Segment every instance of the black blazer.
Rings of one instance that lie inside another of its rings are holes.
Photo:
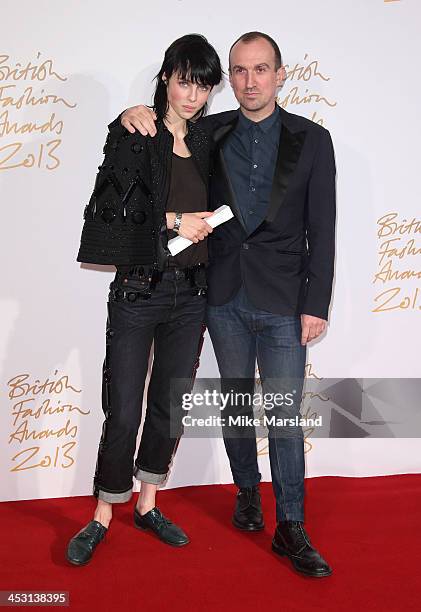
[[[249,235],[246,229],[229,178],[222,149],[223,143],[238,121],[238,111],[231,111],[207,117],[202,123],[213,135],[213,157],[214,163],[210,185],[210,209],[214,210],[223,204],[229,204],[234,214],[234,218],[215,229],[209,238],[208,301],[214,305],[224,304],[232,298],[243,282],[252,303],[258,308],[282,315],[308,314],[327,319],[333,281],[335,240],[335,160],[330,134],[325,128],[303,117],[289,113],[281,108],[281,129],[278,154],[269,207],[264,221]]]

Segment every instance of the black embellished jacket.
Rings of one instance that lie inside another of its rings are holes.
[[[157,135],[153,138],[143,136],[137,131],[132,135],[121,125],[119,117],[108,126],[109,130],[103,151],[105,155],[103,162],[99,167],[92,195],[84,211],[84,221],[77,261],[95,264],[106,264],[118,266],[137,265],[151,265],[161,270],[168,257],[165,208],[169,190],[173,144],[173,137],[162,121],[157,122]],[[203,180],[208,188],[210,148],[209,137],[197,124],[188,121],[188,131],[185,140]]]

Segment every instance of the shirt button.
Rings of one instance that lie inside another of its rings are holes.
[[[252,210],[247,211],[250,213],[248,214],[252,214],[255,212]]]
[[[254,139],[254,143],[256,143],[256,144],[260,141],[257,139],[258,138]]]
[[[247,243],[243,243],[242,246],[242,248],[246,250],[249,249],[249,244]]]
[[[250,189],[252,192],[255,192],[255,187],[253,186],[251,186]]]
[[[257,164],[253,164],[253,168],[257,169],[256,168],[259,166]]]

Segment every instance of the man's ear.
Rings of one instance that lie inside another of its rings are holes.
[[[232,87],[233,87],[232,82],[232,75],[230,67],[228,70],[229,82],[231,86]]]
[[[277,87],[282,87],[287,78],[287,74],[284,66],[282,65],[277,71],[276,79],[276,83]]]

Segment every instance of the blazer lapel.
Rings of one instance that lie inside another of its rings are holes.
[[[216,129],[213,134],[213,139],[217,148],[216,155],[216,160],[220,167],[221,174],[226,185],[229,202],[227,202],[236,218],[239,222],[244,230],[247,231],[232,185],[227,168],[225,158],[223,152],[223,145],[226,139],[235,127],[238,121],[238,114],[232,121]]]
[[[304,142],[306,135],[306,131],[296,132],[292,132],[285,124],[283,116],[282,118],[281,130],[277,157],[269,205],[265,220],[268,222],[273,222],[278,211],[284,202],[289,182],[295,170]]]
[[[192,155],[193,160],[203,181],[208,189],[209,171],[209,145],[205,140],[204,142],[205,134],[192,122],[188,121],[188,131],[185,140],[187,146]]]
[[[240,208],[237,201],[227,169],[225,159],[221,148],[219,151],[219,161],[221,168],[221,170],[225,180],[229,196],[229,204],[232,211],[235,216],[245,231],[247,231]]]

